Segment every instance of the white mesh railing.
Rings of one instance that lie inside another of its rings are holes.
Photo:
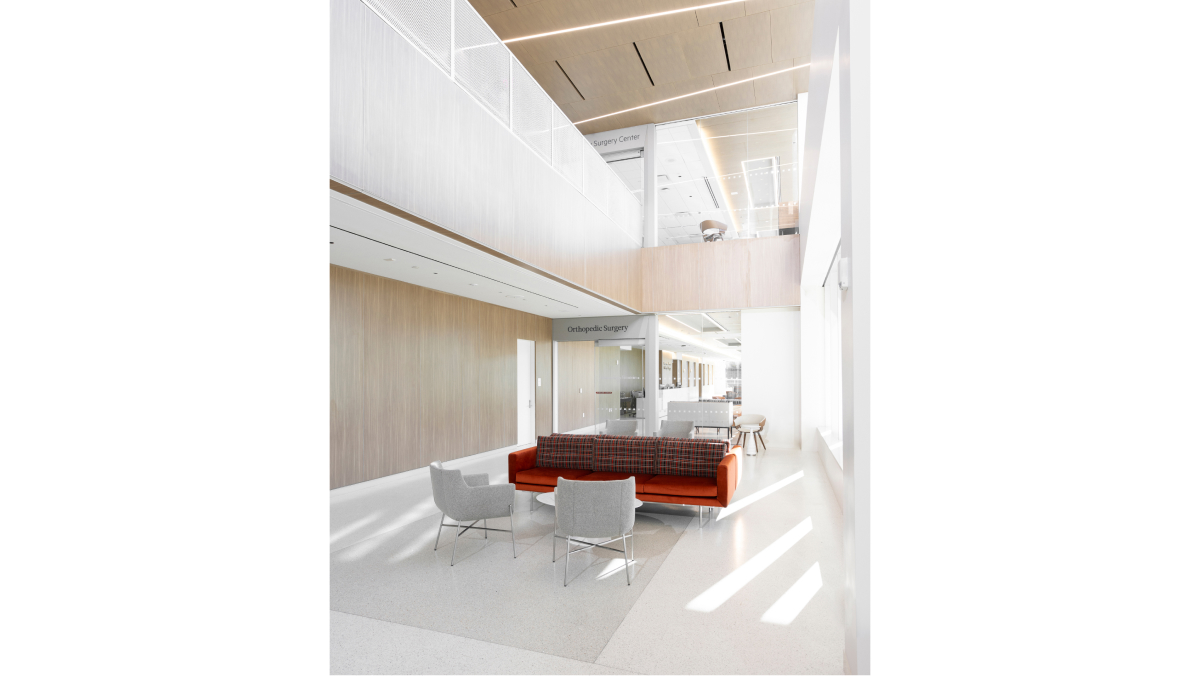
[[[363,0],[366,5],[371,8],[400,33],[408,38],[419,49],[426,53],[446,73],[451,73],[451,42],[452,4],[451,0]]]
[[[594,152],[585,153],[585,167],[586,195],[602,212],[609,213],[609,185],[612,172],[604,159]]]
[[[521,65],[467,0],[361,0],[451,76],[535,152],[543,158],[617,225],[619,230],[640,243],[642,232],[641,204],[536,81]]]
[[[584,162],[585,152],[589,152],[590,146],[566,116],[556,106],[553,112],[553,167],[577,188],[586,195],[586,191]]]
[[[511,54],[483,19],[476,13],[467,0],[455,0],[454,35],[454,59],[452,67],[455,79],[471,92],[505,124],[509,126],[510,90],[509,92]]]
[[[515,58],[511,56],[512,82],[513,89],[512,100],[512,130],[548,162],[552,162],[552,116],[553,102],[533,78]]]

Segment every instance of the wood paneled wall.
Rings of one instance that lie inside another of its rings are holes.
[[[595,424],[596,420],[595,369],[595,347],[593,341],[568,341],[558,343],[559,431],[566,432]]]
[[[634,309],[641,300],[641,240],[627,235],[628,226],[607,216],[610,199],[599,207],[491,115],[471,96],[358,0],[335,0],[331,14],[331,178],[429,222]]]
[[[545,318],[337,266],[330,265],[330,299],[331,489],[425,466],[435,460],[449,460],[515,444],[517,427],[517,339],[535,340],[535,374],[543,380],[535,394],[537,435],[551,433],[551,319]]]
[[[639,308],[644,312],[685,311],[791,306],[800,305],[800,246],[798,234],[777,237],[655,247],[642,250],[642,298]]]

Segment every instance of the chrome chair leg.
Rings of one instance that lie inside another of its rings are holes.
[[[456,548],[459,534],[461,533],[461,529],[456,527],[456,532],[454,546],[452,553],[451,567],[453,567],[456,554]]]
[[[435,544],[434,551],[436,551],[438,547],[438,544],[440,540],[440,533],[444,526],[444,521],[445,515],[443,511],[441,521],[438,529],[437,530],[437,535],[435,539]]]
[[[566,560],[564,570],[564,587],[567,586],[567,576],[569,569],[569,560],[570,548],[571,540],[569,536],[565,539],[567,540],[566,547],[567,545]]]
[[[622,535],[623,546],[625,558],[625,564],[627,579],[627,585],[631,585],[630,576],[630,572],[629,568],[630,564],[628,554],[628,550],[626,542],[626,535]]]
[[[512,539],[513,553],[515,559],[517,555],[516,553],[515,542],[515,522],[513,514],[513,505],[510,505],[509,512],[510,510],[510,531]]]

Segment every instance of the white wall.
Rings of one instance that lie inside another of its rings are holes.
[[[705,359],[704,363],[712,365],[712,377],[711,384],[705,387],[706,396],[717,395],[723,395],[728,388],[727,386],[725,373],[726,367],[726,361],[717,359]]]
[[[800,368],[801,312],[794,309],[781,310],[742,310],[743,414],[761,414],[767,417],[768,425],[763,437],[769,443],[778,446],[798,446],[800,442],[800,415],[801,387]]]
[[[800,424],[801,448],[815,448],[817,429],[826,424],[825,387],[826,370],[824,344],[824,298],[823,289],[819,287],[801,287],[800,325],[800,371],[801,375]]]

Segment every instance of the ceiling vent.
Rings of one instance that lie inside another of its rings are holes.
[[[640,149],[619,151],[608,153],[602,153],[601,156],[607,163],[617,162],[627,160],[639,159],[643,157],[643,151]]]

